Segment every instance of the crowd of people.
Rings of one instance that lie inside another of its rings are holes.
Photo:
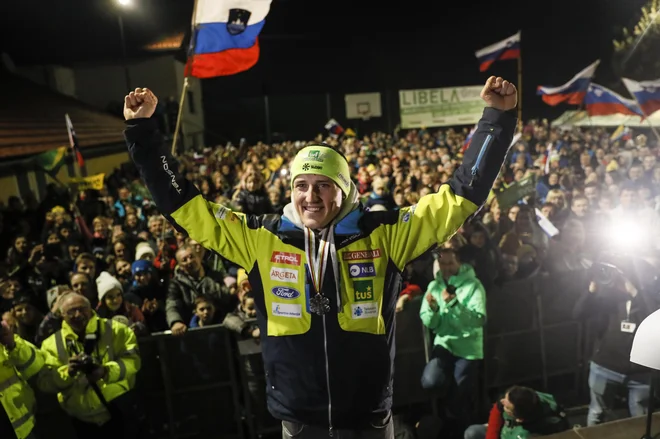
[[[259,338],[254,297],[246,269],[211,251],[176,228],[160,213],[134,166],[128,164],[108,177],[103,190],[74,191],[51,184],[44,199],[10,197],[0,219],[0,250],[6,255],[0,277],[0,309],[3,325],[17,335],[4,345],[9,348],[15,340],[24,340],[58,358],[58,332],[99,318],[99,339],[106,331],[122,333],[123,362],[98,373],[132,385],[140,360],[132,358],[137,338],[169,330],[175,337],[192,328],[223,324],[241,338]],[[478,379],[476,364],[483,359],[483,329],[486,319],[486,303],[490,287],[545,271],[556,274],[589,268],[617,237],[608,231],[615,225],[621,234],[631,228],[639,231],[638,253],[659,249],[660,169],[658,145],[642,133],[633,138],[614,138],[604,129],[595,127],[566,130],[550,127],[546,120],[525,123],[521,136],[506,159],[485,206],[439,249],[430,250],[405,267],[397,312],[421,295],[421,320],[434,334],[434,348],[421,380],[425,388],[436,389],[455,383],[459,415],[470,413],[470,396]],[[438,192],[462,162],[469,127],[372,133],[358,137],[319,136],[316,140],[343,152],[366,211],[392,211],[415,205],[425,195]],[[187,152],[179,157],[181,175],[193,182],[204,198],[246,215],[281,214],[291,198],[291,163],[296,153],[309,142],[288,141],[277,144],[229,145]],[[636,385],[630,414],[643,414],[649,389],[639,371],[619,356],[629,341],[620,339],[602,345],[593,360],[590,380],[591,390],[590,425],[601,422],[611,403],[605,400],[605,388],[615,384]],[[494,422],[499,415],[518,423],[515,428],[542,424],[533,408],[556,406],[551,396],[515,386],[495,405],[496,415],[487,426],[470,426],[465,437],[527,437],[503,435],[512,422]],[[623,275],[621,289],[630,295],[627,315],[618,316],[617,304],[612,312],[619,317],[640,320],[658,307],[648,301],[640,303],[642,285]],[[61,398],[68,414],[84,423],[96,423],[84,401],[74,405]],[[581,312],[598,305],[599,284],[593,281],[580,304]],[[51,389],[64,384],[51,377],[43,380]],[[514,190],[532,185],[533,190],[512,198]],[[451,308],[457,296],[464,309]],[[466,426],[486,419],[463,419]],[[56,367],[68,365],[60,354]]]

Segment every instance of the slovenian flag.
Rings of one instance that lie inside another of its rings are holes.
[[[330,119],[325,125],[325,129],[329,131],[333,136],[337,136],[341,135],[344,131],[343,127],[334,119]]]
[[[622,125],[620,125],[613,133],[610,138],[610,141],[613,142],[620,141],[618,140],[626,141],[630,140],[632,138],[632,134],[629,128]]]
[[[576,75],[564,85],[557,87],[553,87],[539,86],[537,90],[537,94],[542,96],[542,100],[549,105],[555,106],[563,102],[575,105],[580,105],[583,101],[596,70],[601,60],[597,60]]]
[[[208,78],[231,75],[248,70],[258,62],[260,51],[258,37],[265,24],[265,19],[270,9],[271,0],[198,0],[193,19],[194,32],[191,42],[191,52],[188,67],[190,76],[201,78]]]
[[[478,127],[478,124],[475,124],[475,125],[471,130],[467,136],[461,149],[461,153],[464,153],[470,145],[472,138]]]
[[[600,85],[590,84],[584,100],[585,108],[589,116],[604,116],[616,114],[620,114],[638,116],[644,117],[642,111],[634,100],[625,98],[610,90]]]
[[[635,98],[644,114],[649,116],[659,110],[660,110],[660,79],[651,81],[645,81],[639,82],[625,78],[622,79],[624,84],[628,90]]]
[[[483,72],[487,70],[496,60],[508,60],[517,59],[520,57],[520,53],[521,31],[506,39],[474,52],[480,64],[480,71]]]

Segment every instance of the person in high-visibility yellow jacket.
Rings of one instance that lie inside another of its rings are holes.
[[[45,364],[45,355],[30,343],[16,335],[3,323],[0,327],[0,401],[5,413],[0,413],[0,417],[7,417],[0,420],[0,438],[13,438],[24,439],[34,437],[33,432],[35,425],[34,409],[35,405],[35,396],[27,380],[38,374]]]
[[[141,364],[136,336],[128,326],[111,319],[99,318],[94,312],[89,301],[83,295],[71,294],[61,300],[60,309],[63,318],[62,329],[43,341],[41,349],[47,354],[46,361],[49,366],[39,377],[38,385],[41,390],[58,394],[58,399],[62,408],[70,415],[79,437],[127,437],[125,430],[131,428],[128,424],[134,421],[133,413],[128,413],[113,404],[114,400],[132,390]],[[85,366],[82,358],[86,355],[93,360],[93,366]],[[99,389],[105,401],[101,401],[97,395],[93,383]]]

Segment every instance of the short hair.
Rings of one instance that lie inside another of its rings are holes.
[[[194,306],[195,310],[196,308],[200,303],[204,303],[204,302],[213,304],[215,307],[215,301],[213,297],[207,294],[201,294],[195,298],[194,301]]]
[[[532,419],[538,408],[539,400],[537,393],[533,389],[522,386],[514,386],[509,388],[507,392],[509,402],[514,405],[513,414],[517,419],[526,420]]]
[[[58,306],[58,311],[61,311],[61,308],[65,301],[69,299],[71,297],[77,297],[81,298],[86,305],[91,309],[92,309],[92,305],[89,299],[83,295],[73,292],[75,291],[68,290],[63,293],[59,296],[57,300]]]
[[[76,257],[74,265],[77,267],[80,263],[83,260],[87,260],[93,263],[94,265],[96,262],[96,258],[90,253],[85,252],[80,254]]]
[[[457,251],[452,248],[443,247],[438,249],[438,253],[442,259],[445,255],[452,255],[455,257],[456,261],[460,262],[460,257]]]
[[[582,195],[578,195],[574,197],[573,198],[571,204],[572,205],[574,205],[576,201],[578,201],[580,200],[588,202],[588,198],[586,196]]]

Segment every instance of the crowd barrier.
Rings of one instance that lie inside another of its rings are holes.
[[[183,336],[177,337],[166,334],[157,334],[140,340],[142,367],[138,377],[138,390],[144,401],[149,420],[149,428],[153,437],[165,439],[202,438],[254,438],[280,431],[279,423],[268,414],[263,397],[254,398],[254,389],[266,391],[259,343],[253,340],[237,341],[229,331],[219,326],[189,331]],[[571,315],[576,300],[588,285],[587,273],[581,271],[550,277],[544,274],[494,287],[487,292],[488,314],[486,333],[484,372],[485,385],[491,401],[495,394],[514,384],[527,384],[556,394],[566,406],[579,401],[586,391],[586,362],[592,342],[583,330],[583,323],[572,320]],[[402,411],[411,406],[431,401],[433,396],[421,388],[420,377],[428,355],[431,338],[419,320],[419,309],[422,297],[408,303],[396,319],[396,354],[393,403],[396,411]],[[56,416],[57,405],[47,398],[40,417],[41,431],[68,431],[64,416]]]

